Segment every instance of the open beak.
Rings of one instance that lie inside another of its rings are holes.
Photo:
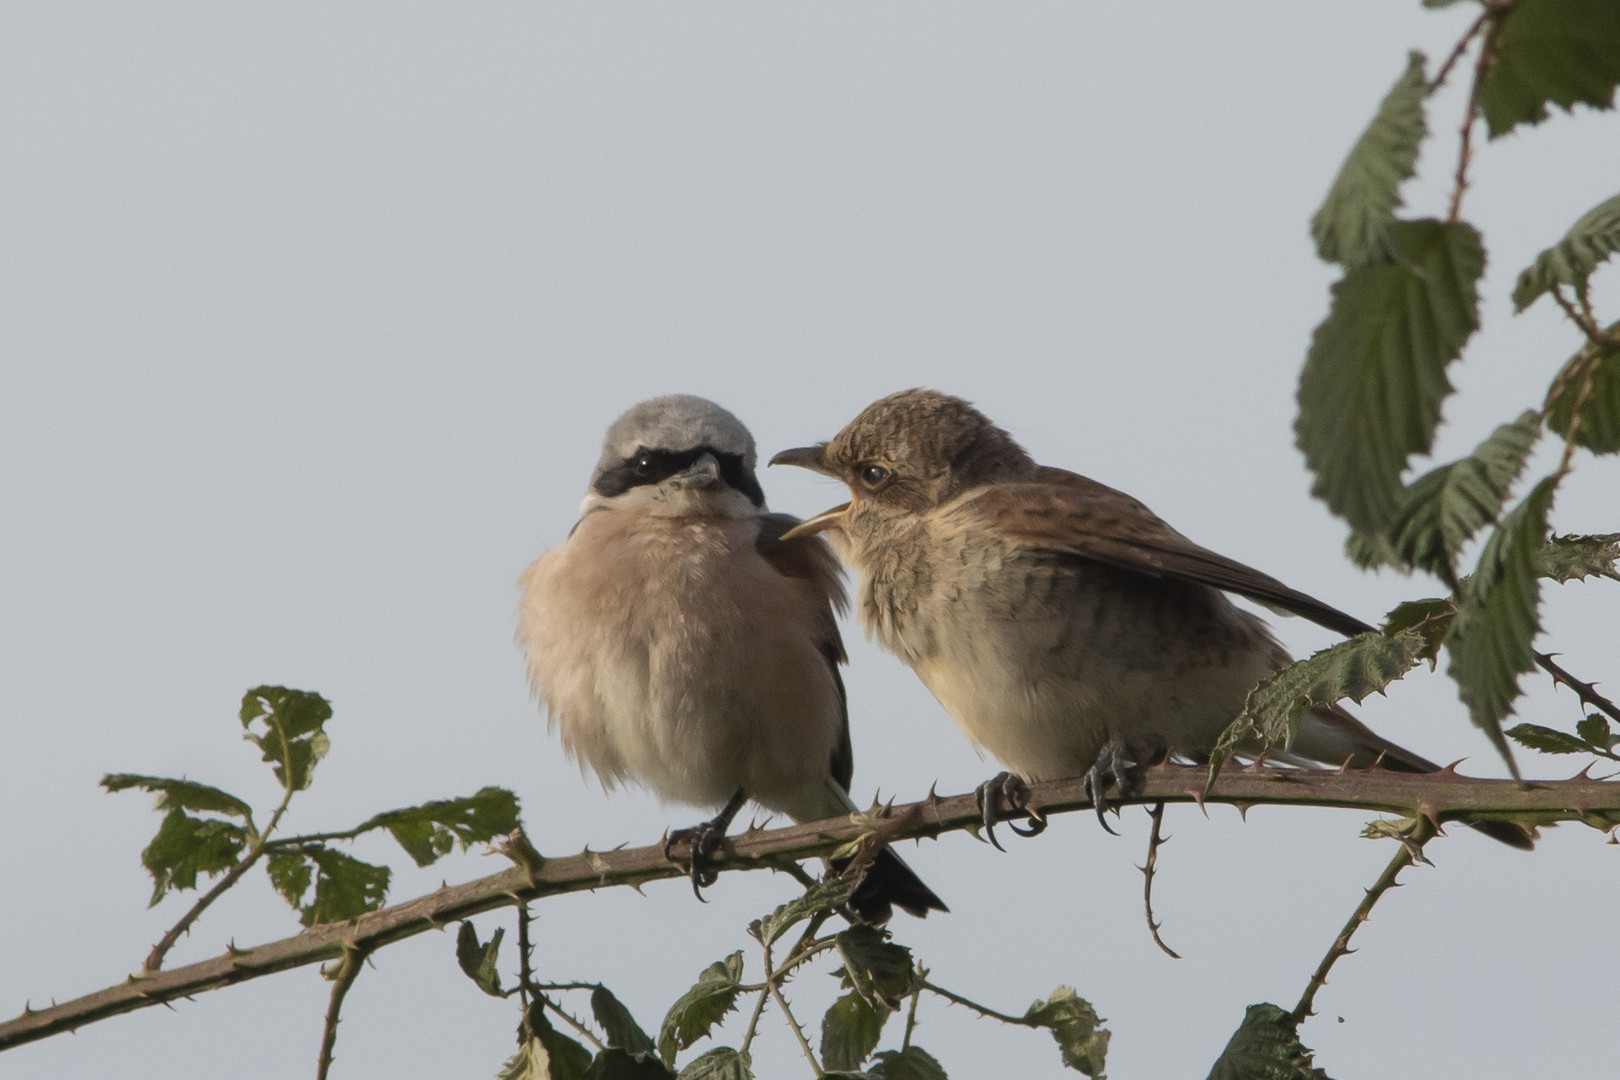
[[[781,535],[780,539],[784,541],[810,536],[829,529],[840,527],[844,516],[851,505],[846,502],[823,512],[798,524]]]
[[[843,478],[830,468],[825,461],[825,443],[812,446],[788,449],[775,454],[768,463],[773,466],[780,464],[792,465],[810,470],[835,479]]]

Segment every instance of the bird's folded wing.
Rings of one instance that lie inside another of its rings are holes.
[[[1295,614],[1349,636],[1374,629],[1365,623],[1256,570],[1201,547],[1177,532],[1136,499],[1088,478],[1056,468],[1042,467],[1033,482],[993,484],[964,501],[962,509],[985,517],[999,532],[1039,548],[1057,551],[1148,576],[1199,583],[1240,595],[1284,613]]]

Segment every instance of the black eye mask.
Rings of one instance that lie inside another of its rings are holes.
[[[755,507],[763,506],[763,492],[755,477],[746,467],[742,455],[718,451],[705,445],[688,450],[678,451],[639,448],[618,466],[603,473],[592,486],[595,492],[605,497],[614,497],[634,487],[657,484],[687,469],[705,453],[711,454],[719,464],[721,476],[727,485],[745,495]]]

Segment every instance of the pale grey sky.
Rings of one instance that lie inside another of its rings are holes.
[[[333,750],[287,823],[296,830],[346,826],[376,810],[501,784],[516,789],[543,852],[646,842],[697,815],[631,791],[607,798],[566,761],[529,699],[513,630],[517,573],[569,530],[605,425],[636,399],[679,390],[716,398],[752,426],[764,454],[829,436],[874,397],[916,384],[970,397],[1044,459],[1127,489],[1195,539],[1369,619],[1435,585],[1353,571],[1292,447],[1294,379],[1333,274],[1314,259],[1305,222],[1411,46],[1442,57],[1474,9],[1423,12],[1415,1],[1255,2],[1232,4],[10,4],[0,19],[0,726],[1,1012],[99,989],[131,972],[183,904],[148,910],[139,852],[158,822],[143,796],[99,793],[103,771],[185,774],[268,804],[276,793],[232,719],[242,691],[263,681],[322,691],[334,702]],[[1066,982],[1109,1019],[1115,1080],[1203,1075],[1251,1001],[1291,1003],[1390,848],[1357,838],[1365,814],[1171,809],[1155,901],[1179,963],[1154,949],[1140,914],[1145,815],[1127,811],[1117,840],[1076,815],[1004,856],[961,835],[904,852],[954,912],[895,928],[944,982],[1012,1012]],[[1620,863],[1596,832],[1563,827],[1529,857],[1456,829],[1378,910],[1302,1032],[1336,1078],[1612,1076],[1613,913]],[[1620,121],[1584,111],[1482,148],[1465,211],[1486,231],[1485,331],[1459,367],[1440,451],[1459,452],[1532,403],[1577,340],[1549,305],[1510,317],[1512,276],[1620,178]],[[311,968],[104,1023],[0,1056],[0,1078],[312,1076],[327,987]],[[747,943],[743,925],[793,892],[789,880],[728,874],[700,907],[679,882],[538,904],[539,965],[546,976],[606,980],[650,1028],[705,964]],[[490,1077],[510,1050],[516,1010],[485,998],[454,969],[452,938],[432,934],[382,952],[348,999],[334,1077]],[[857,797],[964,791],[991,773],[909,671],[849,629]],[[1050,1039],[926,1004],[917,1038],[956,1076],[1065,1076]],[[1361,711],[1378,730],[1431,757],[1500,772],[1442,676],[1417,676]],[[1587,678],[1616,679],[1613,584],[1551,589],[1544,642]],[[203,919],[172,964],[292,933],[296,920],[256,876]],[[1615,465],[1584,459],[1554,512],[1560,532],[1617,529]],[[1435,107],[1440,138],[1407,194],[1415,213],[1440,211],[1454,156],[1455,95]],[[357,849],[397,866],[395,899],[500,868],[476,856],[417,873],[381,843]],[[773,508],[807,515],[843,498],[838,487],[791,469],[762,477]],[[769,1018],[756,1057],[762,1077],[806,1075],[786,1029]],[[1580,713],[1538,678],[1521,716],[1568,729]],[[837,983],[819,970],[793,984],[814,1021]],[[1278,629],[1300,653],[1331,639],[1294,619]],[[1531,773],[1567,776],[1568,761],[1542,759]],[[1615,316],[1612,269],[1597,294]]]

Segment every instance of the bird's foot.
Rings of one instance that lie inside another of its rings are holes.
[[[713,885],[719,878],[714,856],[723,846],[731,822],[745,801],[744,792],[738,791],[715,818],[692,827],[675,830],[668,834],[663,847],[663,853],[666,860],[680,866],[684,862],[675,853],[675,848],[683,843],[688,845],[689,854],[684,866],[691,881],[694,894],[699,900],[706,902],[700,889]]]
[[[1130,798],[1144,791],[1146,766],[1164,760],[1168,751],[1161,747],[1154,747],[1144,764],[1137,764],[1123,743],[1116,737],[1105,743],[1092,767],[1084,776],[1084,787],[1087,795],[1092,799],[1098,820],[1104,829],[1112,835],[1118,835],[1105,819],[1105,813],[1112,809],[1118,817],[1118,807],[1111,804],[1108,798],[1108,789],[1111,783],[1117,786],[1119,798]]]
[[[986,837],[998,850],[1005,850],[995,836],[994,827],[998,822],[1007,822],[1010,828],[1021,836],[1032,837],[1045,831],[1048,823],[1041,813],[1041,807],[1031,800],[1031,793],[1025,780],[1005,771],[976,787],[975,796],[980,811]],[[1022,827],[1010,820],[1016,814],[1026,815],[1030,825]]]

